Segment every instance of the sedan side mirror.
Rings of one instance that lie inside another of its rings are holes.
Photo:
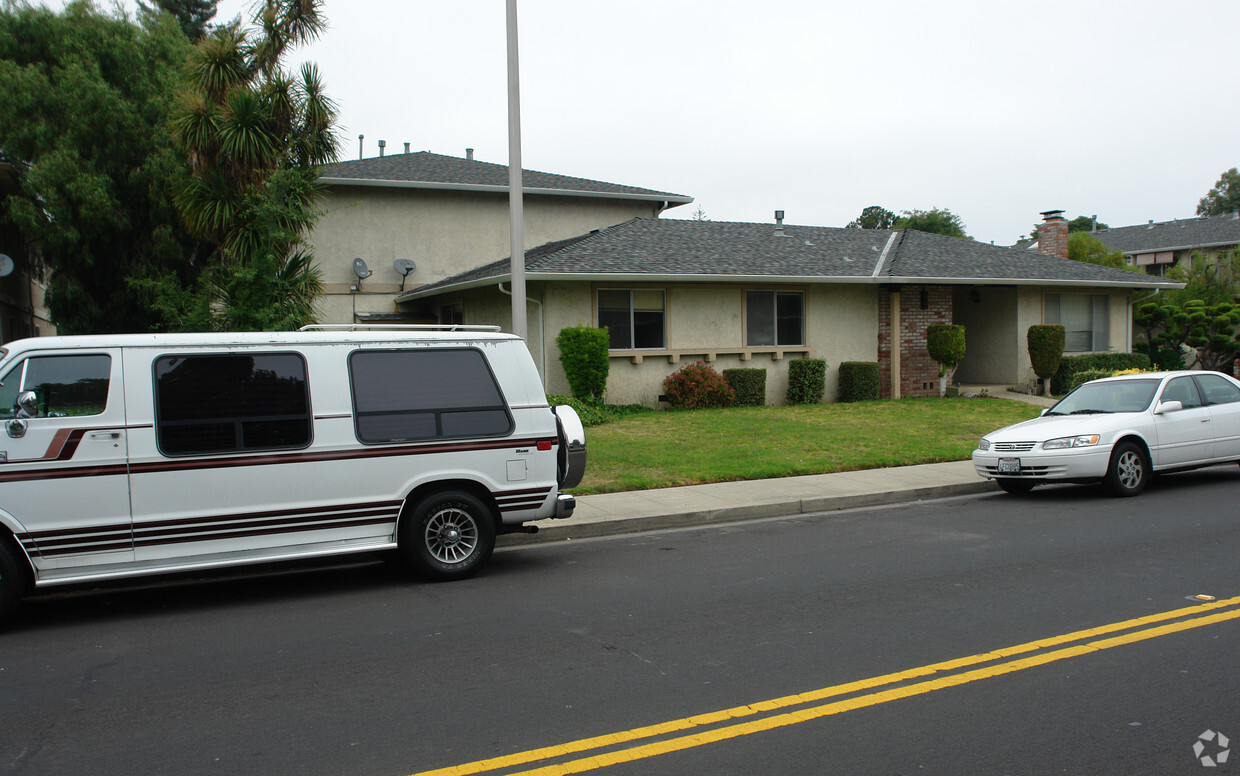
[[[1174,401],[1162,402],[1158,404],[1154,411],[1155,415],[1179,411],[1183,409],[1183,405],[1181,401],[1172,400]]]

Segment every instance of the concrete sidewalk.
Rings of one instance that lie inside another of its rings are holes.
[[[725,522],[759,517],[774,517],[997,491],[997,486],[977,475],[971,461],[954,462],[772,479],[719,483],[578,497],[574,516],[564,520],[537,521],[538,534],[509,534],[498,538],[498,546],[599,536]],[[1053,399],[1008,391],[1007,386],[962,386],[962,391],[1045,406],[1055,403]]]

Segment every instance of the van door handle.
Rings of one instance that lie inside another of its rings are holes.
[[[106,431],[102,432],[95,432],[91,434],[91,438],[96,439],[119,439],[121,435],[119,431]]]

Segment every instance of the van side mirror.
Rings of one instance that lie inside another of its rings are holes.
[[[1174,401],[1160,402],[1154,410],[1155,415],[1183,410],[1183,405],[1181,401],[1172,400]]]
[[[17,398],[17,407],[18,411],[17,416],[20,418],[30,418],[37,417],[38,413],[38,401],[36,392],[28,390],[20,393]]]

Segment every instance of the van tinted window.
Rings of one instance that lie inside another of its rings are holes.
[[[164,356],[155,361],[156,401],[156,433],[160,450],[167,455],[181,455],[305,447],[310,443],[312,423],[304,360],[298,354],[272,354]]]
[[[104,411],[108,396],[111,359],[107,354],[89,355],[41,356],[33,357],[20,362],[0,379],[0,418],[13,418],[16,414],[16,401],[19,394],[28,390],[36,393],[40,417],[59,417],[97,415]]]
[[[411,351],[357,351],[350,357],[350,374],[358,438],[365,443],[504,435],[511,432],[513,424],[503,396],[483,354],[476,349],[430,349]]]

